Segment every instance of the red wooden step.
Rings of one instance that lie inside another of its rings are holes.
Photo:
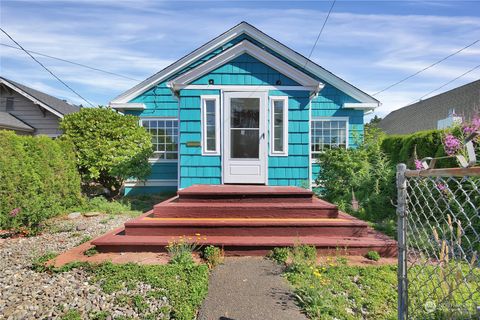
[[[273,236],[350,236],[362,237],[366,232],[367,228],[367,224],[361,220],[343,219],[313,218],[280,219],[276,218],[180,218],[159,218],[144,217],[125,222],[125,231],[126,235],[139,236],[147,235],[154,236],[168,236],[187,235],[192,236],[196,234],[200,234],[207,237],[212,236],[236,236],[240,237]]]
[[[171,218],[179,217],[229,218],[235,217],[252,218],[335,218],[338,214],[337,206],[316,198],[309,201],[311,202],[284,202],[280,201],[276,202],[178,202],[178,196],[154,206],[154,217]]]
[[[397,250],[396,242],[373,230],[369,230],[369,235],[360,238],[354,237],[321,237],[315,236],[299,237],[295,236],[255,237],[213,236],[207,238],[207,240],[198,240],[197,242],[202,245],[212,245],[223,247],[227,255],[265,255],[270,250],[275,247],[289,247],[300,244],[315,245],[319,253],[332,254],[339,252],[340,254],[361,255],[365,254],[369,251],[374,250],[378,252],[385,257],[391,257],[396,256]],[[178,239],[178,237],[166,236],[133,236],[125,235],[124,230],[117,230],[94,240],[92,243],[97,246],[98,250],[104,252],[158,252],[165,251],[165,246],[172,241]]]
[[[311,202],[313,194],[310,190],[297,187],[266,186],[244,185],[195,185],[178,191],[179,202],[239,202],[254,202],[258,201],[265,202],[275,202],[279,200],[287,202]]]

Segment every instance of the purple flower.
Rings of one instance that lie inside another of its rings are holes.
[[[464,124],[463,128],[463,132],[467,135],[477,131],[480,131],[480,117],[476,116],[475,115],[473,119],[470,123]]]
[[[456,154],[459,149],[461,148],[461,144],[460,140],[451,134],[447,134],[444,139],[444,147],[447,154],[451,156],[452,155]]]
[[[8,214],[12,217],[15,217],[19,212],[20,214],[21,208],[19,207],[14,209]]]
[[[417,159],[414,160],[416,170],[423,170],[424,168],[422,163],[423,162]]]
[[[445,184],[441,183],[437,183],[436,185],[439,191],[444,192],[447,188],[447,186]]]

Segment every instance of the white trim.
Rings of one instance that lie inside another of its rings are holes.
[[[201,95],[201,138],[202,156],[218,156],[220,153],[220,99],[218,95]],[[215,101],[215,150],[207,150],[207,137],[206,132],[207,134],[206,125],[206,101],[211,100]]]
[[[27,93],[16,86],[7,81],[2,78],[0,78],[1,83],[9,87],[15,91],[21,94],[25,97],[32,101],[33,103],[41,106],[47,110],[60,118],[63,118],[64,116],[63,114],[59,112]]]
[[[379,102],[378,104],[372,103],[344,103],[343,106],[343,108],[350,109],[361,110],[368,111],[372,111],[381,105]]]
[[[112,103],[112,101],[109,105],[111,108],[121,110],[142,110],[146,109],[146,107],[144,103]]]
[[[173,186],[177,187],[178,183],[176,179],[169,180],[159,179],[150,179],[145,181],[137,180],[130,180],[125,182],[124,185],[126,187],[147,187],[166,186]]]
[[[312,91],[317,91],[321,83],[287,63],[264,50],[253,44],[250,41],[244,40],[197,67],[181,75],[170,82],[170,86],[176,91],[189,84],[200,77],[214,70],[228,62],[245,53],[247,53],[262,62],[270,66],[274,69],[290,78],[303,86],[314,88]]]
[[[288,91],[312,91],[316,89],[316,87],[298,86],[282,86],[260,85],[207,85],[209,84],[201,85],[192,85],[191,84],[180,88],[183,90],[214,90],[237,91],[267,91],[271,90]],[[325,85],[321,84],[319,89],[321,90]]]
[[[163,121],[167,120],[172,121],[176,121],[178,122],[177,131],[177,159],[160,159],[155,157],[147,159],[150,164],[154,163],[174,163],[179,162],[180,154],[180,144],[179,135],[178,137],[180,130],[180,122],[178,118],[174,117],[161,117],[155,116],[149,117],[145,116],[141,116],[140,118],[139,116],[139,125],[143,127],[142,122],[143,120],[152,121],[158,120]]]
[[[269,111],[270,119],[270,141],[269,156],[288,156],[288,149],[289,145],[288,140],[288,109],[289,111],[288,104],[288,96],[270,96],[270,113]],[[275,151],[274,148],[274,101],[283,101],[283,151]]]
[[[346,149],[350,148],[349,147],[349,135],[350,131],[349,124],[349,117],[338,117],[332,116],[330,117],[311,117],[310,122],[317,121],[346,121]],[[310,142],[309,147],[311,151],[311,143],[312,145],[311,136],[311,123],[310,123],[309,138]],[[312,153],[310,150],[310,161],[311,163],[315,163],[312,157]]]
[[[114,103],[124,103],[128,102],[140,94],[161,82],[167,79],[193,62],[224,45],[241,34],[246,34],[299,66],[303,66],[308,71],[349,95],[360,102],[373,103],[378,105],[379,101],[318,65],[317,64],[277,41],[246,22],[242,22],[179,60],[125,92],[111,101]]]

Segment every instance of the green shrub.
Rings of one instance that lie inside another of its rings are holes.
[[[376,251],[369,251],[365,256],[367,259],[375,261],[379,261],[380,259],[380,254]]]
[[[60,214],[67,208],[77,205],[81,201],[80,178],[76,168],[73,147],[69,142],[57,140],[44,136],[20,136],[8,131],[0,131],[0,180],[2,184],[0,191],[0,229],[20,229],[25,228],[31,231],[36,231],[44,220]]]
[[[224,253],[222,249],[211,245],[207,246],[203,249],[203,257],[206,261],[210,269],[211,269],[222,263],[224,259]]]
[[[91,182],[98,183],[109,190],[110,196],[116,196],[121,190],[124,180],[131,178],[143,179],[149,176],[151,168],[147,160],[152,154],[151,136],[144,128],[139,125],[137,117],[128,115],[123,116],[108,108],[84,108],[77,112],[65,116],[60,125],[64,132],[62,139],[74,143],[78,168],[85,186],[89,186]]]
[[[286,264],[290,254],[290,248],[286,247],[276,247],[269,253],[268,257],[279,264]]]
[[[82,319],[81,314],[78,310],[74,309],[72,309],[65,313],[61,318],[61,320],[80,320]]]
[[[115,200],[109,200],[102,196],[98,196],[86,200],[79,206],[70,209],[71,211],[90,212],[99,212],[111,215],[127,213],[134,213],[139,214],[142,212],[138,211],[132,210],[129,201],[125,199]]]
[[[98,251],[96,247],[95,246],[90,248],[85,251],[84,250],[84,255],[90,257],[94,255],[98,254]]]
[[[343,149],[339,148],[328,150],[322,154],[319,160],[321,167],[317,182],[321,187],[320,196],[338,205],[340,209],[355,214],[363,219],[377,222],[389,217],[395,217],[395,210],[390,201],[396,198],[395,187],[395,169],[380,147],[383,135],[379,130],[373,128],[365,131],[365,140],[356,148]],[[352,199],[352,191],[361,206],[359,212],[354,212],[351,205]]]

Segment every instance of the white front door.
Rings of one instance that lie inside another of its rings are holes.
[[[265,92],[226,92],[224,95],[224,138],[223,161],[223,183],[260,184],[266,184],[266,166],[267,144],[266,120],[267,100]]]

